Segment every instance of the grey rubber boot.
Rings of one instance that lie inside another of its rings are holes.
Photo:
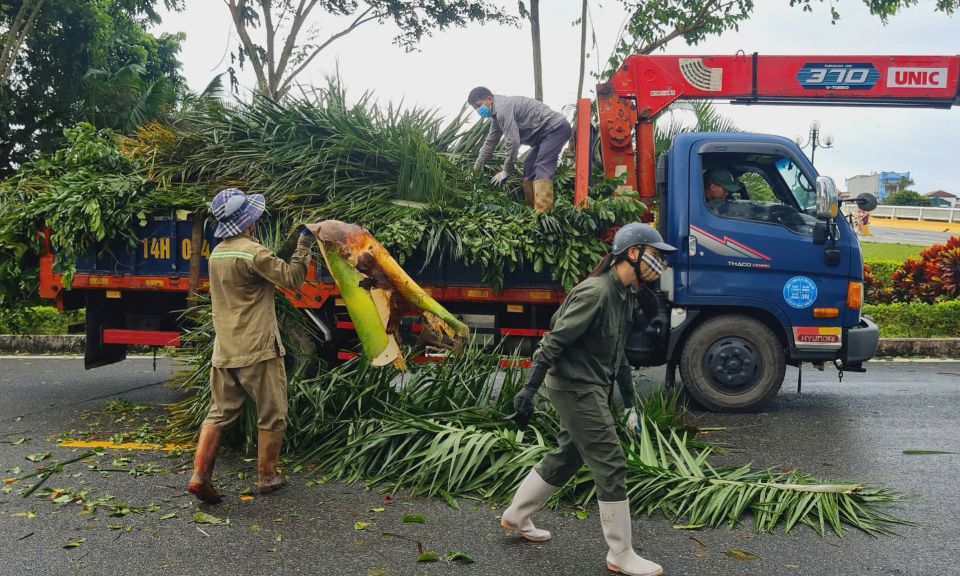
[[[509,508],[502,514],[501,523],[503,527],[517,532],[530,541],[541,542],[548,541],[552,537],[549,531],[537,529],[529,517],[546,502],[558,488],[542,480],[534,467],[518,489]]]
[[[628,500],[617,502],[599,502],[600,513],[604,537],[610,548],[607,555],[606,561],[608,569],[631,576],[660,576],[663,572],[662,567],[637,555],[632,546],[632,522]]]

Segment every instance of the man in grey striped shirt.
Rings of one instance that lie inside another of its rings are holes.
[[[469,93],[468,101],[482,118],[491,118],[491,127],[473,169],[480,170],[492,154],[502,137],[505,141],[506,154],[502,168],[490,181],[493,186],[501,186],[513,169],[521,144],[532,146],[524,164],[522,185],[526,203],[540,213],[546,212],[554,204],[553,181],[560,153],[570,137],[572,129],[565,117],[537,100],[520,96],[511,97],[493,94],[486,87],[476,87]]]

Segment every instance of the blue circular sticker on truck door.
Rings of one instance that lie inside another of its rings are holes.
[[[818,290],[816,285],[810,278],[803,276],[796,276],[787,281],[783,290],[783,296],[785,300],[791,307],[800,309],[808,307],[812,305],[816,299]]]

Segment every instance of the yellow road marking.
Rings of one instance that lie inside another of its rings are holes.
[[[960,233],[960,223],[953,223],[929,221],[923,221],[896,219],[875,218],[871,218],[869,224],[871,227],[892,228],[938,232],[956,234]]]
[[[97,447],[113,449],[133,449],[170,451],[178,449],[193,449],[192,445],[184,445],[168,444],[162,445],[158,444],[136,443],[131,442],[118,444],[106,441],[66,441],[59,444],[59,446],[66,447]]]

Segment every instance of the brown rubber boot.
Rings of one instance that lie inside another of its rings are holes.
[[[538,179],[533,182],[534,194],[534,209],[538,214],[546,212],[552,207],[554,200],[553,181],[549,179]]]
[[[213,504],[220,502],[224,495],[214,489],[211,479],[221,435],[221,427],[214,425],[204,425],[201,430],[197,445],[194,463],[194,473],[188,485],[188,491],[196,496],[199,500]]]
[[[258,443],[258,468],[259,480],[257,484],[260,494],[269,494],[283,487],[286,483],[284,476],[276,474],[276,469],[284,433],[264,430],[259,430]]]
[[[529,207],[534,208],[534,184],[532,180],[521,180],[522,187],[524,194],[525,202]]]

